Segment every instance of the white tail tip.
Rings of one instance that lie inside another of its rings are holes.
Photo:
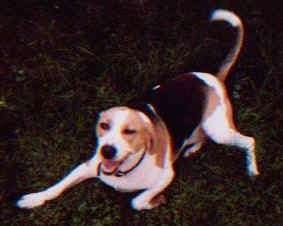
[[[227,22],[231,24],[232,26],[237,27],[241,25],[242,23],[239,17],[234,13],[228,10],[218,9],[212,12],[210,20],[213,21],[222,20]]]

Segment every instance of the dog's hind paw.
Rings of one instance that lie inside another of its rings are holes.
[[[260,173],[257,168],[258,167],[254,167],[252,168],[248,168],[247,171],[248,176],[252,178],[256,178]]]
[[[166,204],[167,201],[165,196],[164,194],[160,194],[158,195],[151,200],[150,203],[152,206],[157,207],[161,205]]]
[[[183,153],[184,151],[183,157],[185,157],[186,158],[200,150],[203,144],[204,143],[201,142],[194,144],[190,146],[185,146],[184,149]]]

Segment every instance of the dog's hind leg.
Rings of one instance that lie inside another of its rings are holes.
[[[246,168],[248,176],[255,176],[259,174],[259,173],[256,161],[255,148],[255,141],[253,137],[249,137],[241,134],[235,127],[232,119],[227,117],[225,110],[225,106],[219,105],[215,110],[202,124],[202,127],[207,136],[217,143],[221,144],[230,145],[236,146],[245,150],[246,158]]]
[[[199,142],[189,145],[184,146],[183,150],[184,150],[183,158],[184,156],[185,158],[188,157],[193,154],[199,151],[203,145],[203,142]]]
[[[221,144],[232,145],[239,147],[245,150],[246,154],[247,173],[251,176],[254,176],[259,174],[256,161],[255,150],[255,143],[254,138],[242,135],[240,132],[238,132],[233,121],[232,105],[231,104],[226,91],[225,86],[222,82],[211,74],[203,73],[195,73],[195,75],[208,85],[207,92],[207,99],[206,105],[203,116],[201,127],[206,135],[210,138],[217,143]]]
[[[195,153],[200,150],[205,140],[205,135],[202,129],[203,128],[197,127],[193,132],[191,136],[187,139],[184,142],[181,148],[184,154],[183,153],[183,157],[189,157],[190,155]]]

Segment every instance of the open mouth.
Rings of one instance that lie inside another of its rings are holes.
[[[132,154],[130,154],[121,160],[111,160],[103,159],[100,165],[100,168],[103,173],[107,175],[120,174],[126,174],[134,169],[140,164],[143,159],[145,155],[145,152],[143,151]]]
[[[105,174],[112,174],[116,172],[121,163],[121,161],[107,160],[102,160],[101,164],[102,170]]]

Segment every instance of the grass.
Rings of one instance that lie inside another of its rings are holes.
[[[199,3],[187,1],[166,2],[162,1],[108,1],[104,2],[80,1],[39,1],[25,0],[20,2],[1,3],[0,28],[1,32],[0,47],[0,110],[1,114],[0,149],[1,168],[0,173],[0,221],[2,226],[63,225],[189,225],[200,226],[204,225],[221,226],[234,225],[278,226],[283,224],[282,172],[282,80],[282,32],[277,22],[281,20],[273,4],[263,5],[249,1],[234,5],[228,1],[222,1],[215,5],[204,1]],[[99,181],[91,180],[83,183],[42,207],[32,210],[18,210],[11,201],[16,195],[45,188],[66,174],[79,163],[89,158],[95,145],[94,126],[97,113],[110,106],[120,104],[156,84],[183,72],[198,70],[213,72],[219,65],[233,39],[231,30],[216,24],[210,25],[207,21],[208,12],[217,6],[232,9],[240,14],[246,24],[246,40],[241,57],[227,83],[235,106],[235,117],[239,127],[245,134],[255,136],[257,143],[257,154],[261,175],[253,181],[244,174],[244,155],[236,149],[209,143],[201,153],[188,159],[180,159],[176,167],[177,176],[166,192],[168,203],[162,207],[149,211],[136,212],[130,208],[129,202],[133,194],[124,194],[116,192]]]

